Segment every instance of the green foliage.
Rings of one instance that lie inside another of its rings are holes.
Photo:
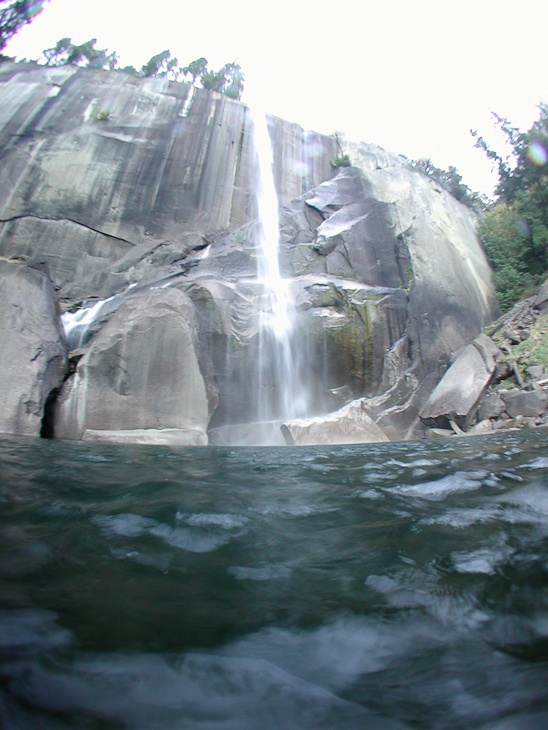
[[[212,71],[207,69],[207,62],[204,58],[198,60],[206,63],[202,67],[200,79],[202,88],[220,93],[235,99],[240,99],[244,86],[244,76],[240,66],[234,62],[226,64],[218,71]]]
[[[234,62],[226,64],[218,71],[209,70],[207,60],[202,57],[192,62],[186,67],[179,66],[178,61],[167,49],[155,55],[137,71],[133,66],[127,66],[121,69],[117,69],[118,59],[117,54],[95,48],[96,38],[79,45],[73,44],[71,38],[61,38],[53,48],[44,50],[43,55],[46,65],[57,66],[68,64],[93,68],[114,69],[123,71],[137,77],[148,78],[166,78],[175,82],[190,75],[193,84],[201,83],[202,88],[221,93],[233,99],[240,99],[244,88],[244,75],[240,66]]]
[[[43,55],[46,60],[46,65],[55,66],[67,65],[67,64],[98,69],[114,69],[118,61],[117,53],[110,53],[105,49],[95,49],[96,39],[92,39],[80,45],[73,44],[71,38],[61,38],[53,48],[44,50]]]
[[[144,77],[166,77],[172,80],[178,80],[179,76],[181,75],[182,71],[178,64],[177,58],[171,57],[170,50],[165,50],[151,58],[140,70],[139,76]]]
[[[106,121],[110,118],[112,113],[110,110],[106,109],[101,109],[100,111],[92,116],[93,120],[99,122]]]
[[[207,60],[203,56],[182,69],[183,76],[192,75],[192,84],[196,83],[206,71],[208,64]]]
[[[331,162],[332,167],[337,168],[344,167],[348,167],[352,165],[350,158],[348,154],[343,154]]]
[[[9,40],[26,24],[32,21],[42,10],[46,0],[16,0],[8,4],[7,0],[0,0],[0,6],[5,6],[0,9],[0,51],[4,49]]]
[[[421,159],[419,160],[411,160],[410,163],[416,170],[426,175],[435,181],[455,198],[464,204],[478,211],[483,209],[486,204],[486,200],[478,193],[471,190],[466,184],[462,183],[462,177],[454,166],[450,166],[447,170],[435,167],[430,159]]]
[[[496,124],[504,134],[511,151],[505,158],[490,148],[484,138],[473,132],[477,146],[498,166],[499,180],[496,190],[497,203],[478,227],[478,231],[494,270],[494,282],[501,305],[505,308],[518,299],[529,294],[545,277],[548,270],[548,105],[542,104],[539,108],[539,118],[527,132],[522,132],[498,115],[494,115]]]

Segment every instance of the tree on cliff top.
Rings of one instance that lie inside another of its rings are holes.
[[[143,78],[166,78],[174,81],[191,76],[193,84],[200,83],[202,88],[221,93],[231,98],[240,100],[244,86],[244,75],[240,66],[234,62],[225,64],[219,71],[208,70],[208,61],[202,57],[192,62],[186,67],[179,66],[177,58],[172,57],[169,49],[156,54],[137,71],[133,66],[127,66],[121,69],[117,68],[118,60],[117,54],[95,48],[96,38],[79,45],[73,44],[71,38],[61,38],[54,47],[43,51],[43,55],[46,65],[57,66],[68,64],[100,69],[115,69]]]
[[[10,39],[14,35],[26,24],[30,22],[42,11],[44,4],[47,0],[16,0],[8,5],[8,0],[0,0],[0,51],[2,51]]]
[[[465,184],[462,181],[462,177],[455,166],[451,166],[446,170],[436,167],[429,158],[409,161],[413,168],[429,177],[450,193],[457,200],[479,212],[485,207],[486,202],[480,194],[473,191]]]
[[[53,48],[44,50],[43,55],[46,60],[46,65],[55,66],[59,66],[68,64],[73,65],[101,69],[114,69],[118,61],[117,53],[110,53],[105,49],[95,49],[96,39],[92,39],[80,45],[73,44],[71,38],[61,38]]]

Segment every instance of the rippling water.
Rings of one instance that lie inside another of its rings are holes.
[[[548,431],[542,430],[464,440],[314,448],[200,448],[135,447],[2,438],[0,451],[0,728],[28,730],[82,728],[188,729],[393,728],[536,730],[548,728]]]

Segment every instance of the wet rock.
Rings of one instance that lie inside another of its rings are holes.
[[[519,389],[513,389],[499,393],[506,406],[506,410],[513,419],[518,416],[533,417],[542,415],[548,407],[548,393],[541,390],[524,391]]]
[[[68,369],[68,362],[66,341],[60,319],[59,309],[51,283],[45,274],[22,265],[0,261],[0,380],[0,432],[39,436],[41,431],[46,401],[51,392],[59,388]]]
[[[197,333],[192,302],[183,292],[173,289],[149,291],[127,300],[91,342],[87,352],[78,364],[76,373],[65,385],[59,398],[55,428],[56,436],[69,439],[118,440],[131,440],[131,431],[138,441],[167,442],[154,440],[170,435],[177,440],[168,443],[181,443],[181,438],[198,445],[208,442],[205,434],[209,420],[208,393],[197,355]],[[177,429],[166,433],[164,429]]]
[[[388,442],[389,438],[375,423],[366,412],[364,404],[361,400],[355,400],[334,413],[307,419],[297,419],[283,423],[280,428],[288,445],[310,445]]]

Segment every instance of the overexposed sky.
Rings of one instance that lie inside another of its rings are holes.
[[[141,66],[154,54],[169,48],[182,66],[203,55],[215,71],[227,62],[236,60],[242,67],[247,81],[243,101],[255,100],[264,110],[324,134],[343,131],[351,140],[371,142],[411,158],[430,157],[438,167],[456,166],[470,187],[490,194],[495,179],[483,154],[474,148],[470,128],[476,129],[494,144],[498,141],[489,113],[492,109],[525,130],[535,121],[539,102],[548,100],[548,2],[544,0],[461,0],[454,2],[439,0],[281,0],[265,4],[256,0],[210,0],[202,4],[185,0],[49,0],[40,16],[16,34],[3,53],[33,60],[63,37],[71,37],[76,44],[97,37],[97,47],[118,52],[121,65]]]

